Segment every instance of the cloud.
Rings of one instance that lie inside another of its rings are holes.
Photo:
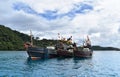
[[[21,10],[25,12],[25,13],[34,14],[34,15],[43,17],[47,19],[48,20],[50,20],[64,17],[65,16],[72,17],[72,19],[75,15],[76,14],[80,14],[78,13],[83,14],[89,12],[91,10],[93,10],[93,6],[89,4],[82,2],[84,3],[80,2],[82,3],[71,4],[74,6],[70,9],[68,10],[70,11],[60,14],[62,13],[58,13],[61,11],[59,8],[55,7],[55,10],[52,10],[48,8],[46,10],[42,10],[45,12],[40,12],[34,9],[31,8],[33,7],[22,2],[17,2],[13,4],[13,8],[18,11],[22,11]]]
[[[58,0],[42,0],[44,1],[36,0],[37,1],[31,0],[13,0],[15,1],[9,0],[0,0],[0,24],[6,25],[7,26],[15,30],[29,34],[29,30],[32,29],[33,33],[35,36],[39,36],[41,38],[52,38],[57,39],[57,33],[60,33],[62,36],[67,38],[72,35],[73,36],[73,40],[79,44],[81,44],[82,40],[88,35],[90,36],[93,46],[94,45],[111,46],[118,47],[120,42],[120,8],[119,10],[120,4],[119,6],[120,1],[118,0],[94,0],[96,1],[90,0],[69,0],[71,1],[65,0],[64,1]]]
[[[22,10],[27,13],[33,14],[37,14],[36,10],[35,12],[31,7],[28,7],[30,6],[26,4],[21,2],[17,2],[13,4],[13,8],[18,11]]]

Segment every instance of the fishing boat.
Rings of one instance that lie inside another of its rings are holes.
[[[67,57],[76,57],[83,58],[92,57],[93,52],[91,44],[91,42],[88,36],[87,35],[87,39],[83,42],[83,46],[81,48],[77,47],[76,43],[72,43],[71,39],[72,41],[72,37],[68,38],[67,40],[63,39],[60,40],[56,47],[57,50],[56,51],[58,56]]]
[[[44,48],[38,47],[33,45],[32,34],[32,33],[30,30],[31,42],[30,43],[28,42],[25,43],[24,46],[26,50],[29,57],[30,58],[33,60],[38,59],[43,59],[50,58],[57,57],[57,52],[56,54],[55,47],[54,46],[42,47]]]
[[[87,37],[87,41],[86,39],[82,47],[81,48],[81,49],[76,46],[76,44],[72,45],[74,46],[74,57],[85,58],[92,57],[93,52],[91,44],[91,42],[88,36]]]
[[[75,43],[71,44],[73,45],[66,47],[68,46],[66,46],[62,48],[62,45],[58,46],[57,52],[56,50],[58,56],[61,57],[66,57],[64,58],[68,57],[72,57],[85,58],[92,57],[93,51],[90,47],[85,47],[77,48],[79,47],[75,46]]]
[[[29,56],[29,58],[34,59],[44,59],[57,57],[57,54],[54,49],[53,49],[49,47],[45,48],[35,47],[28,47],[27,52]]]

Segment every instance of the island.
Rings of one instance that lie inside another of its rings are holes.
[[[30,42],[30,36],[26,34],[22,33],[21,33],[18,31],[10,29],[10,28],[3,25],[0,25],[0,50],[5,50],[3,51],[8,50],[17,50],[18,51],[25,50],[23,45],[24,45],[25,42]],[[39,37],[33,37],[34,45],[41,47],[47,47],[45,46],[55,45],[58,41],[59,40],[50,39],[46,39],[46,38],[39,40]],[[103,50],[101,51],[109,50],[113,50],[120,51],[120,48],[110,47],[104,47],[96,45],[91,47],[93,48],[91,49],[96,50]]]

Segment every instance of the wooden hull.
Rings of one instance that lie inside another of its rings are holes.
[[[74,57],[85,58],[92,57],[92,55],[93,51],[74,51]]]
[[[72,57],[85,58],[92,57],[92,55],[93,51],[78,51],[70,52],[63,50],[58,50],[57,53],[58,56],[61,57]]]
[[[27,49],[27,52],[29,56],[29,58],[34,59],[32,60],[36,59],[40,59],[51,58],[57,57],[57,54],[53,53],[50,53],[50,51],[48,49],[44,48],[30,47]]]
[[[57,50],[57,55],[60,57],[73,57],[73,52],[70,52],[66,50]]]

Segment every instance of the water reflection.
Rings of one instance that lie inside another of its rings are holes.
[[[119,76],[118,71],[116,72],[110,72],[112,71],[108,69],[112,69],[114,71],[118,70],[117,66],[113,66],[109,67],[106,65],[111,65],[109,59],[110,58],[102,57],[100,56],[101,52],[99,53],[96,52],[96,54],[92,56],[94,57],[88,58],[60,58],[62,57],[51,59],[46,59],[32,60],[28,58],[27,58],[25,63],[26,67],[25,66],[24,71],[28,74],[27,76],[29,76],[30,73],[31,75],[31,77],[37,77],[41,76],[46,77],[98,77],[102,76],[100,77],[115,76]],[[114,62],[117,61],[115,56],[113,56],[114,61]],[[107,60],[109,61],[108,64],[105,65],[105,64]],[[114,65],[118,65],[119,64],[111,63]],[[111,67],[115,67],[116,68],[111,68]],[[109,56],[111,55],[106,54]],[[117,68],[116,69],[116,70],[113,69]],[[104,53],[103,55],[105,56]],[[115,60],[114,58],[115,57]],[[120,61],[119,62],[120,64]]]
[[[93,57],[91,58],[58,58],[48,59],[32,60],[28,58],[26,52],[18,52],[14,51],[12,52],[10,51],[6,52],[2,51],[4,52],[0,52],[0,77],[120,77],[120,62],[119,57],[120,59],[120,53],[117,51],[104,51],[98,51],[94,52]]]
[[[25,64],[26,62],[26,66],[27,65],[31,67],[34,67],[38,65],[38,64],[42,64],[46,61],[48,60],[46,59],[42,59],[32,60],[32,59],[28,57],[26,60]]]

